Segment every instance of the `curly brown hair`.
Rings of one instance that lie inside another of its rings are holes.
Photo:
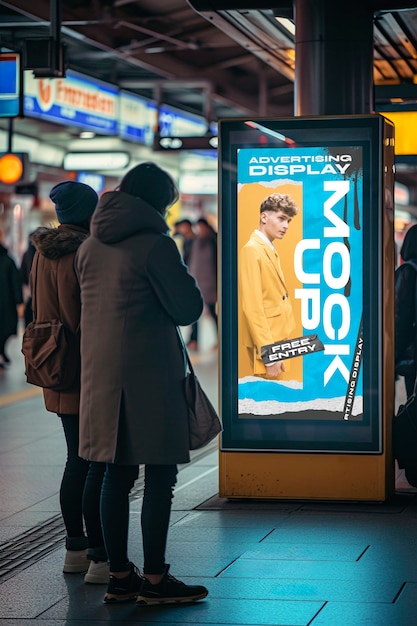
[[[294,217],[298,213],[299,209],[296,204],[294,200],[290,195],[286,194],[273,193],[265,198],[262,202],[260,206],[260,213],[267,211],[274,211],[276,212],[281,211],[290,217]]]

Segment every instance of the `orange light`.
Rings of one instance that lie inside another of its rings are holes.
[[[4,155],[0,159],[0,182],[7,184],[11,184],[15,183],[21,179],[23,172],[23,164],[21,160],[18,156],[9,153]]]

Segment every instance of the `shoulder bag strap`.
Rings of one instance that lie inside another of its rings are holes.
[[[178,326],[176,328],[179,338],[183,353],[184,361],[184,367],[185,375],[187,374],[187,370],[194,375],[194,372],[192,364],[180,329]]]

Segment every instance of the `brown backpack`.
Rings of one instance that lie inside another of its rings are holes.
[[[49,321],[39,322],[36,319],[36,281],[35,283],[32,296],[33,318],[24,331],[21,350],[25,359],[25,371],[27,382],[43,388],[61,391],[71,388],[79,379],[80,373],[80,365],[79,328],[75,334],[63,325],[62,321],[55,319]],[[36,264],[35,275],[37,277],[37,262]]]

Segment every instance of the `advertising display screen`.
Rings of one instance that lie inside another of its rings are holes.
[[[220,123],[221,206],[220,210],[222,355],[221,364],[221,410],[224,426],[222,449],[381,453],[381,423],[378,388],[379,366],[378,318],[381,281],[378,271],[380,229],[384,204],[380,181],[380,166],[383,147],[381,136],[383,119],[379,116],[351,116],[342,118],[293,118],[285,120],[226,120]]]
[[[23,112],[22,68],[20,54],[15,52],[4,52],[0,54],[0,118],[7,117],[7,118],[21,116]]]

